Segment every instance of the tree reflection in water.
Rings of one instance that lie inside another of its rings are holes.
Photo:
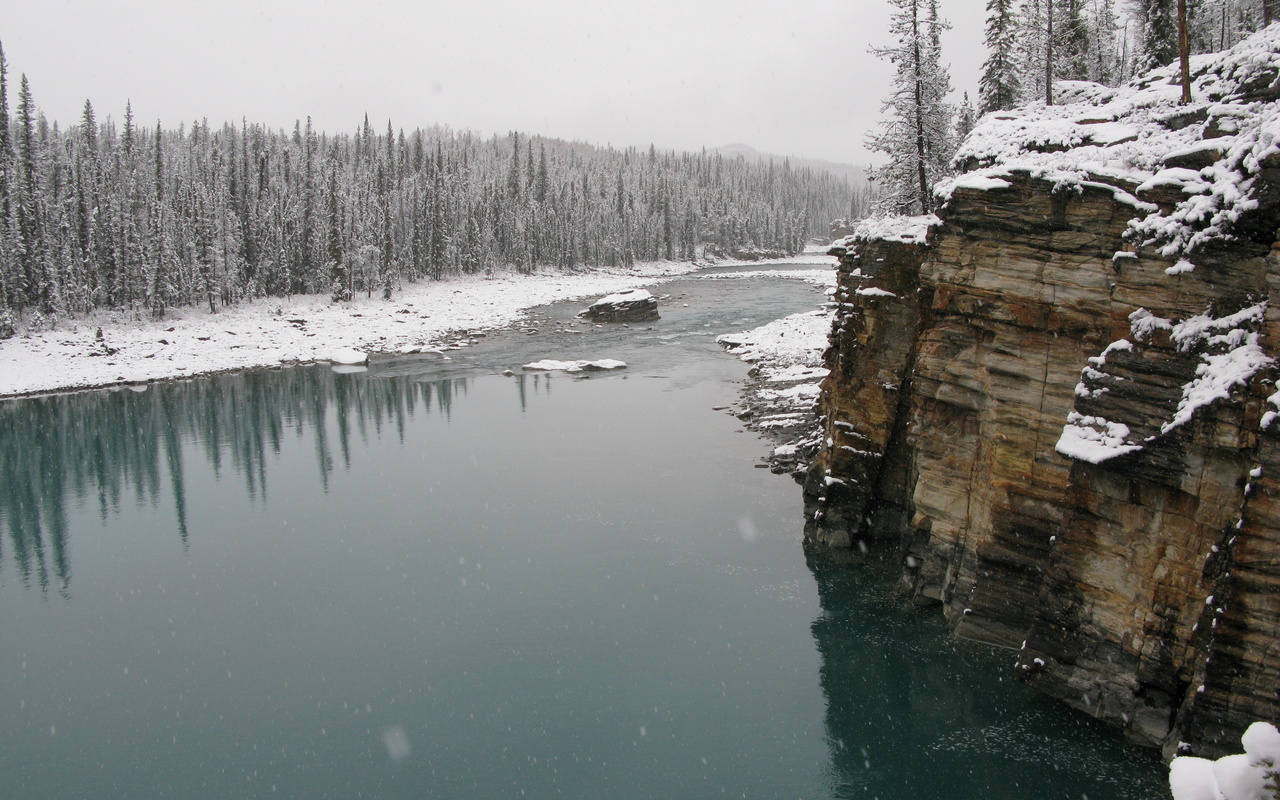
[[[116,389],[0,401],[0,578],[11,563],[22,585],[66,593],[72,574],[67,541],[67,504],[93,502],[104,524],[131,495],[136,504],[157,504],[167,485],[176,507],[177,532],[185,546],[194,522],[188,518],[183,458],[202,451],[217,477],[229,469],[242,479],[250,498],[267,498],[269,457],[279,454],[283,438],[313,436],[316,462],[326,492],[337,454],[349,470],[354,436],[364,443],[390,429],[403,442],[406,426],[416,413],[450,415],[455,399],[466,394],[469,379],[460,377],[423,381],[410,376],[377,377],[374,373],[341,374],[318,365],[277,371],[257,371],[189,381],[152,384],[144,392]],[[534,392],[549,391],[549,377],[534,380]],[[523,405],[527,398],[524,378],[515,383]]]

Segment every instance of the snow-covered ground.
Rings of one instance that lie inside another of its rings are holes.
[[[100,313],[86,318],[62,320],[52,329],[25,331],[0,343],[0,397],[159,380],[218,372],[324,360],[350,361],[352,349],[364,353],[393,353],[464,345],[468,333],[501,328],[520,320],[527,309],[562,300],[597,297],[645,285],[650,286],[710,266],[705,263],[663,262],[622,270],[599,270],[581,273],[542,272],[529,275],[466,278],[406,285],[390,302],[376,297],[335,304],[325,295],[264,299],[220,310],[215,315],[198,308],[175,309],[163,320],[153,320],[144,314]],[[768,263],[835,263],[833,258],[811,254]],[[718,262],[715,266],[741,266],[752,262]]]

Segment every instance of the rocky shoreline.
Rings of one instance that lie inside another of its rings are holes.
[[[817,403],[821,382],[830,372],[822,366],[822,355],[827,346],[835,305],[827,304],[819,310],[785,318],[751,331],[720,336],[717,340],[727,351],[752,364],[738,402],[726,409],[752,430],[773,443],[773,448],[760,464],[775,473],[789,475],[798,482],[802,482],[819,450],[822,441],[821,420]]]

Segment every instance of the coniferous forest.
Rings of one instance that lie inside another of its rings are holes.
[[[490,137],[442,128],[374,130],[367,119],[351,134],[314,131],[309,119],[286,132],[243,121],[214,127],[204,120],[171,128],[139,122],[128,105],[120,122],[100,121],[88,100],[79,123],[63,129],[40,114],[26,75],[21,75],[11,116],[12,80],[0,49],[0,336],[12,334],[14,316],[81,314],[97,308],[123,309],[163,316],[170,307],[200,305],[213,310],[250,298],[324,292],[341,301],[357,293],[390,297],[407,282],[507,268],[626,266],[641,260],[688,259],[701,254],[797,253],[808,236],[826,234],[828,223],[848,210],[853,190],[846,179],[788,164],[633,148],[619,149],[513,133]]]

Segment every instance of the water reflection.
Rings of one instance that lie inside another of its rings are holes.
[[[250,498],[266,500],[268,489],[268,459],[279,453],[284,436],[314,437],[316,462],[325,491],[337,457],[349,469],[353,448],[392,429],[402,443],[407,425],[417,413],[450,416],[455,399],[466,394],[469,380],[464,377],[419,381],[411,377],[373,378],[366,374],[343,374],[317,365],[276,372],[252,372],[191,382],[156,384],[143,391],[88,392],[5,401],[0,404],[0,580],[11,563],[22,585],[66,593],[72,573],[66,538],[68,503],[94,503],[104,523],[131,496],[137,505],[158,504],[166,486],[173,496],[177,534],[185,544],[190,536],[184,457],[194,450],[201,452],[218,478],[230,470],[243,482]],[[534,380],[535,392],[549,388],[549,379]],[[523,379],[516,384],[523,404],[526,392]]]
[[[893,555],[856,557],[853,564],[836,561],[829,554],[807,548],[806,561],[816,580],[822,612],[810,626],[821,658],[820,682],[826,701],[825,721],[830,753],[830,778],[832,797],[975,797],[1016,800],[1027,796],[1067,798],[1122,796],[1134,800],[1160,797],[1160,762],[1153,751],[1139,751],[1124,743],[1118,733],[1041,697],[1008,677],[1013,657],[1005,652],[953,640],[937,611],[912,608],[893,591],[898,569]]]

